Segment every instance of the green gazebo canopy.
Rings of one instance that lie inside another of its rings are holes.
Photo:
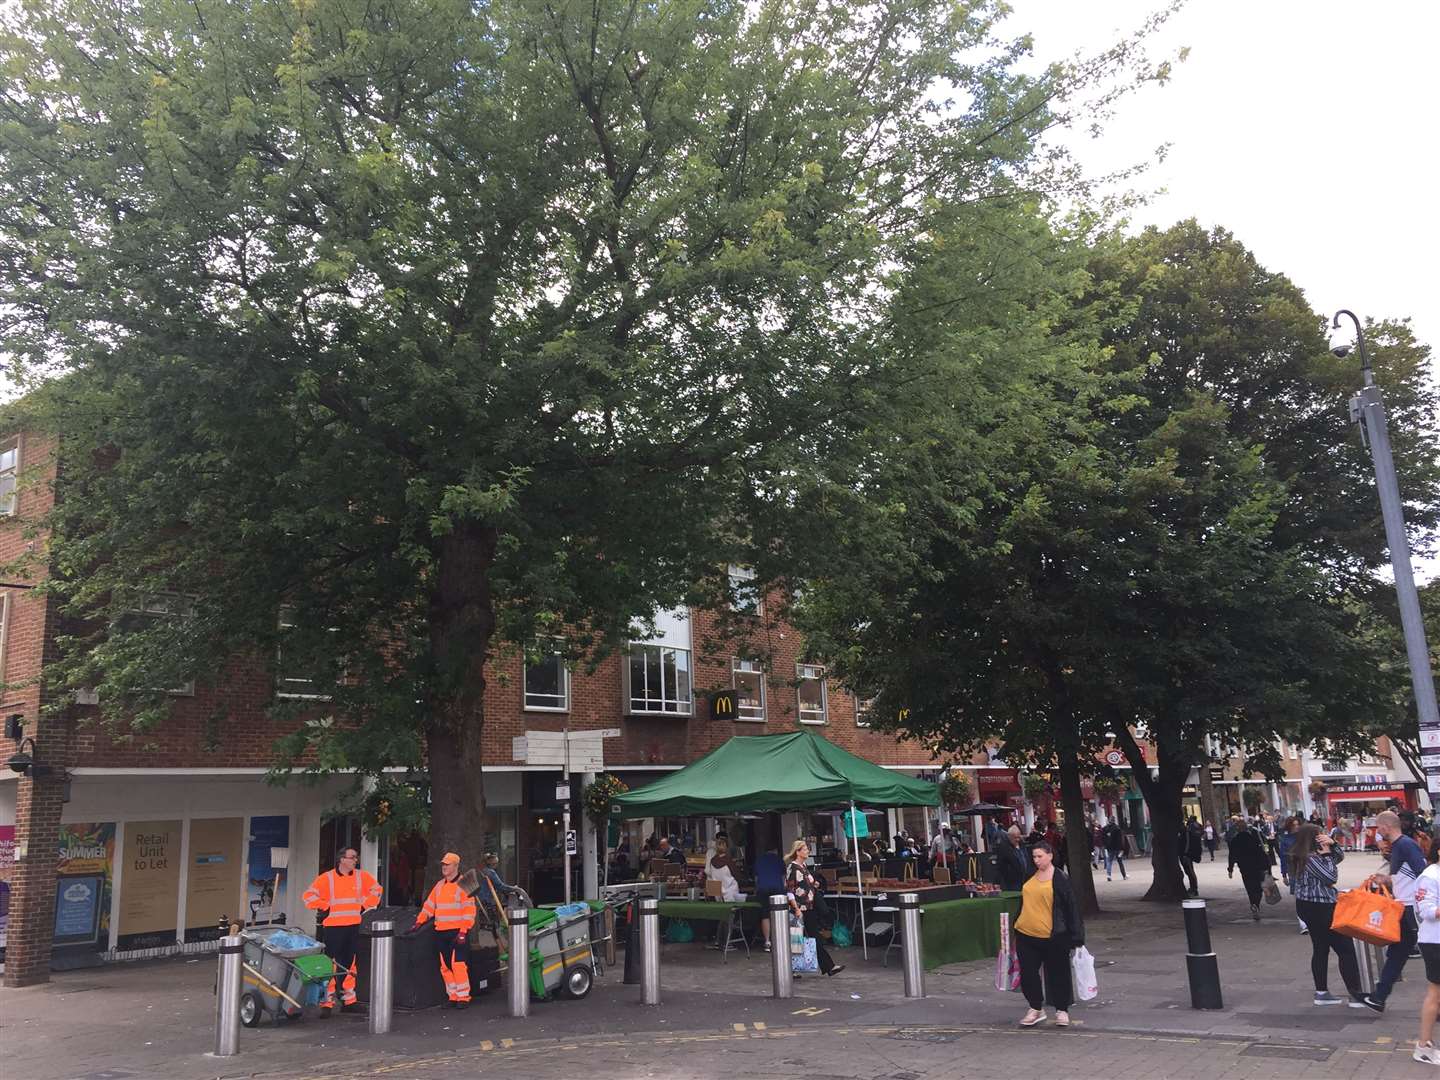
[[[643,788],[620,796],[612,802],[612,815],[624,818],[715,815],[745,812],[800,810],[855,805],[872,807],[939,806],[938,786],[887,770],[846,751],[812,732],[801,731],[788,734],[734,737],[695,763]]]

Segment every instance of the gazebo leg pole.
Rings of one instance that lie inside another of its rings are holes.
[[[864,912],[864,884],[860,864],[858,835],[851,835],[854,852],[855,863],[857,874],[857,900],[859,907],[859,919],[862,942],[862,952],[864,959],[868,960],[868,945]],[[851,834],[858,834],[858,822],[856,818],[857,812],[853,799],[850,804],[851,826]]]

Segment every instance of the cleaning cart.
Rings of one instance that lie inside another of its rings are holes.
[[[324,945],[295,927],[269,926],[242,930],[243,958],[242,980],[244,985],[239,1006],[241,1021],[246,1027],[255,1027],[266,1013],[278,1024],[282,1019],[299,1019],[306,1007],[318,1004],[322,999],[326,982],[336,973],[334,963],[324,952]]]
[[[604,902],[592,901],[556,907],[531,908],[529,928],[530,952],[527,973],[532,997],[541,1000],[552,1000],[558,996],[574,999],[584,998],[590,992],[595,977],[603,972],[603,964],[592,947],[606,938],[593,935],[594,921],[605,911]],[[500,959],[508,971],[512,966],[507,951],[502,951]]]

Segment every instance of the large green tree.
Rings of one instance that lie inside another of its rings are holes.
[[[1112,738],[1129,756],[1155,825],[1153,897],[1173,898],[1182,892],[1174,845],[1180,819],[1181,790],[1214,741],[1241,748],[1259,771],[1279,769],[1275,739],[1359,749],[1395,694],[1373,632],[1377,564],[1383,553],[1364,458],[1346,426],[1348,373],[1328,351],[1319,320],[1289,281],[1266,270],[1228,234],[1187,224],[1097,246],[1068,313],[1054,316],[1043,364],[1010,362],[1003,371],[1022,388],[1005,399],[1031,405],[1019,414],[988,405],[960,425],[980,437],[944,445],[919,469],[901,460],[888,479],[890,499],[905,506],[903,525],[885,540],[899,553],[862,580],[873,551],[832,555],[833,574],[806,607],[807,622],[847,679],[882,691],[881,722],[960,751],[999,734],[1009,756],[1059,766],[1070,829],[1080,826],[1080,774]],[[1387,350],[1382,366],[1416,423],[1404,426],[1400,463],[1418,527],[1432,524],[1437,503],[1433,386],[1412,350]],[[946,316],[927,346],[963,361],[964,326]],[[964,384],[955,408],[971,408],[974,388]],[[1144,759],[1139,742],[1149,739],[1159,761]]]
[[[58,688],[93,687],[114,730],[133,734],[165,718],[165,685],[223,679],[228,658],[248,651],[309,692],[283,761],[377,777],[395,765],[429,770],[434,850],[473,851],[482,833],[481,749],[488,668],[497,651],[563,632],[573,653],[593,656],[724,563],[774,547],[746,515],[781,502],[891,388],[891,276],[947,208],[981,207],[1072,178],[1035,140],[1133,53],[1125,48],[1087,67],[1017,75],[1022,45],[993,38],[999,3],[922,0],[837,5],[814,0],[620,2],[272,0],[56,0],[7,8],[0,48],[0,299],[9,357],[32,373],[66,375],[30,398],[28,419],[64,430],[53,563],[74,633],[50,677]]]

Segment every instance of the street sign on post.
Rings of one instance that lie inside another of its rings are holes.
[[[578,851],[576,830],[572,829],[565,832],[565,853],[568,857],[576,855]]]

